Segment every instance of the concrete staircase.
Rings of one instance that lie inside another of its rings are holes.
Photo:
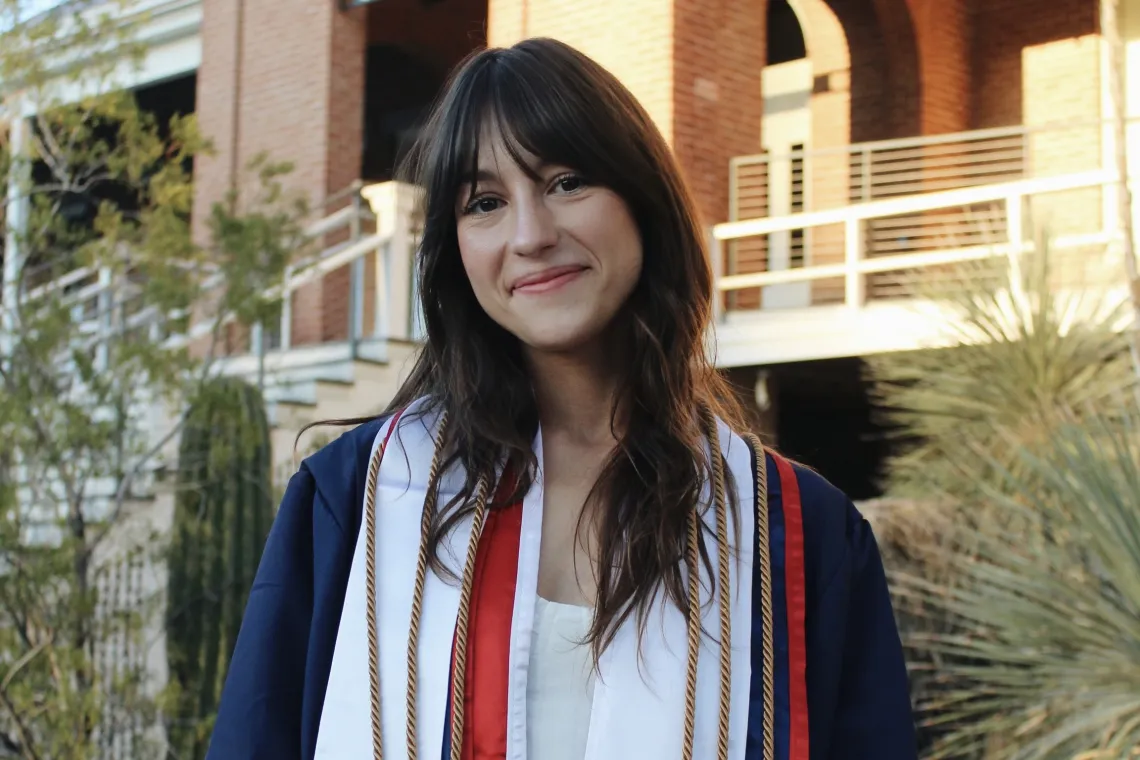
[[[284,487],[302,459],[350,428],[346,426],[324,425],[307,430],[298,441],[298,433],[309,423],[379,414],[385,408],[412,367],[417,349],[416,344],[394,341],[361,341],[354,346],[344,343],[294,347],[278,355],[269,353],[261,363],[255,357],[243,356],[228,361],[221,371],[255,382],[260,378],[271,426],[271,442],[275,484]]]

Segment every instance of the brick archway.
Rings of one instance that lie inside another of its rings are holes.
[[[813,148],[848,144],[851,138],[851,53],[846,32],[838,16],[825,0],[788,0],[800,23],[805,39],[808,57],[812,64],[814,80],[814,93],[812,98]],[[767,0],[761,3],[766,13]]]
[[[912,135],[919,132],[921,123],[922,82],[919,59],[919,48],[908,0],[787,0],[800,20],[815,75],[815,94],[813,98],[813,121],[820,126],[814,137],[817,148],[854,142]]]
[[[846,34],[840,20],[826,0],[788,0],[801,25],[807,45],[808,53],[819,72],[846,71],[850,66],[850,54]],[[762,4],[766,12],[767,0],[763,0]]]

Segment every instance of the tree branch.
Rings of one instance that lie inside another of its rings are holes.
[[[7,688],[16,675],[34,659],[43,650],[48,642],[44,641],[35,646],[27,652],[13,664],[0,682],[0,692],[6,692]]]
[[[67,467],[62,454],[52,445],[53,439],[49,431],[45,429],[42,420],[37,414],[28,415],[31,422],[34,435],[38,444],[42,447],[41,451],[51,452],[47,455],[46,462],[58,472],[65,489],[65,497],[70,503],[77,495],[74,491],[74,483],[70,482],[70,471]],[[0,364],[0,376],[7,378],[7,371]],[[43,377],[43,373],[39,372],[41,380],[50,383],[50,379]],[[35,370],[41,369],[36,365]]]
[[[126,497],[131,487],[147,463],[151,461],[184,428],[188,415],[188,410],[183,410],[177,420],[158,442],[154,444],[136,459],[134,466],[125,474],[120,483],[115,496],[112,511],[105,524],[90,543],[92,548],[98,545],[117,522],[125,505]],[[216,318],[210,334],[210,343],[196,379],[190,386],[190,391],[187,395],[192,398],[203,388],[210,374],[220,338],[223,319]]]
[[[18,611],[6,600],[3,605],[11,620],[18,631],[21,641],[28,647],[34,647],[33,643],[29,637],[27,629],[28,621],[26,616],[20,615]]]
[[[2,757],[19,757],[22,753],[22,747],[12,738],[8,735],[6,731],[0,731],[0,750],[4,750]]]
[[[20,736],[20,740],[23,745],[21,755],[28,760],[40,760],[39,756],[34,747],[32,734],[15,706],[12,702],[6,690],[0,688],[0,701],[11,715]]]

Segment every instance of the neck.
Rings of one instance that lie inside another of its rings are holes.
[[[611,424],[618,383],[618,374],[602,351],[577,354],[540,353],[531,351],[527,356],[541,423],[545,431],[564,436],[584,445],[600,444],[609,445],[613,443],[615,433]]]

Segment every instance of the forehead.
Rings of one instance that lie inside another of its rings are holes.
[[[474,153],[469,161],[476,180],[521,173],[533,177],[547,162],[526,147],[522,145],[518,139],[501,128],[496,119],[485,119],[480,127]]]

